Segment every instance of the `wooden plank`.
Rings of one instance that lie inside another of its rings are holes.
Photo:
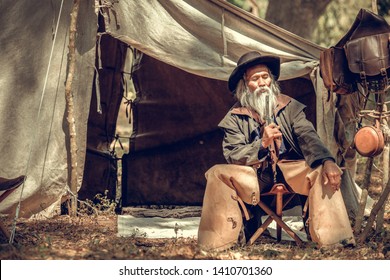
[[[125,207],[121,210],[123,215],[131,215],[135,217],[151,217],[172,218],[178,218],[197,217],[201,217],[201,206],[188,206],[184,207],[176,206],[146,206],[144,207]]]

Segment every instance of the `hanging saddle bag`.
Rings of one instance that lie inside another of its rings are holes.
[[[390,32],[390,27],[384,18],[366,9],[361,9],[358,14],[349,30],[336,45],[323,51],[320,56],[320,70],[325,86],[329,91],[341,94],[356,92],[357,88],[357,83],[368,80],[375,81],[381,78],[380,87],[387,83],[386,76],[386,70],[389,69],[389,60],[388,39]]]
[[[331,47],[321,52],[320,57],[320,73],[323,80],[325,86],[330,92],[334,92],[338,94],[349,94],[355,92],[356,90],[355,84],[353,80],[353,74],[349,70],[348,66],[348,62],[343,48],[335,47]]]
[[[390,33],[382,33],[355,39],[347,42],[344,47],[348,63],[348,67],[351,72],[357,75],[357,79],[363,80],[375,80],[387,77],[387,72],[390,67],[389,44],[389,39]]]

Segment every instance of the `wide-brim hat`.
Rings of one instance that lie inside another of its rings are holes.
[[[251,67],[256,65],[263,64],[267,66],[272,74],[275,78],[275,80],[278,80],[280,73],[280,58],[275,56],[267,55],[263,55],[257,51],[251,51],[241,56],[237,63],[236,68],[232,72],[229,78],[228,83],[228,87],[231,92],[234,92],[240,79],[242,78],[247,69]]]

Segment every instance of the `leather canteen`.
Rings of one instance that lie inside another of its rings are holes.
[[[378,155],[383,151],[384,147],[384,136],[382,131],[378,128],[374,126],[365,126],[360,128],[356,134],[354,138],[354,145],[359,154],[366,157],[374,157]]]
[[[352,40],[346,43],[344,47],[347,58],[350,71],[361,76],[369,76],[386,75],[386,70],[390,67],[389,46],[389,37],[390,33],[384,33],[364,37]]]

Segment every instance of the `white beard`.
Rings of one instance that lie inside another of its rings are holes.
[[[276,97],[280,92],[279,87],[271,85],[270,87],[265,86],[263,87],[259,87],[252,92],[248,89],[245,89],[242,93],[240,100],[242,106],[247,107],[257,112],[262,120],[267,120],[268,118],[272,118],[272,113],[276,106],[277,102]],[[270,115],[267,117],[267,103],[266,98],[268,94],[269,98],[269,104],[268,111]]]

